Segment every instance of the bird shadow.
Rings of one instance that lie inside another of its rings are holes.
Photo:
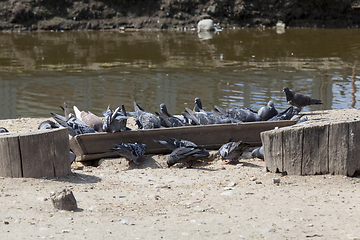
[[[240,161],[237,165],[241,164],[242,166],[247,167],[258,168],[262,168],[262,166],[248,162],[242,162]]]
[[[154,169],[163,168],[167,168],[167,166],[166,161],[164,161],[160,158],[156,158],[155,155],[148,155],[146,156],[141,158],[137,161],[141,164],[139,165],[134,164],[136,163],[130,162],[128,164],[128,168],[123,170],[125,170],[125,171],[137,169],[145,169],[149,168]]]
[[[54,178],[53,180],[61,182],[67,182],[81,184],[96,183],[101,181],[101,178],[89,174],[89,175],[81,173],[71,172],[69,175],[61,177]]]

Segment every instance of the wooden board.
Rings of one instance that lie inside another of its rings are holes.
[[[139,142],[147,145],[146,154],[150,154],[169,153],[170,151],[164,146],[153,141],[164,138],[175,138],[189,140],[209,150],[214,149],[218,149],[221,145],[230,141],[244,141],[252,143],[254,145],[261,145],[260,133],[278,127],[290,126],[296,123],[296,121],[279,121],[275,122],[260,122],[229,124],[224,124],[200,126],[193,126],[143,130],[134,130],[125,132],[113,133],[99,133],[79,135],[70,140],[70,147],[77,156],[77,161],[81,161],[99,159],[105,157],[117,157],[120,155],[115,151],[111,150],[115,144],[130,142],[133,143]]]
[[[0,135],[0,176],[5,177],[58,177],[68,175],[71,171],[69,149],[68,130],[64,128],[59,129],[49,130],[38,130],[29,132],[7,133]]]
[[[267,170],[273,172],[281,172],[294,175],[333,174],[351,176],[360,171],[360,148],[358,147],[360,143],[360,120],[344,120],[337,122],[328,122],[306,123],[282,128],[281,131],[277,130],[266,131],[261,133],[261,137],[264,151],[264,158]]]
[[[18,138],[19,134],[2,133],[1,135],[0,133],[0,176],[5,177],[22,177],[22,168],[19,142]]]

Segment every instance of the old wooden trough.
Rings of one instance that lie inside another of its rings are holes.
[[[264,158],[267,170],[271,172],[278,172],[295,175],[335,174],[352,176],[356,173],[360,173],[360,120],[352,119],[345,119],[334,122],[332,121],[307,122],[275,130],[267,131],[260,133],[264,151]]]
[[[70,147],[77,156],[77,161],[81,161],[92,160],[109,157],[119,157],[118,152],[111,150],[116,144],[131,142],[132,143],[139,142],[147,145],[146,154],[150,154],[169,153],[169,150],[164,146],[153,141],[154,139],[159,140],[163,138],[174,138],[190,140],[203,147],[209,150],[214,149],[218,149],[221,145],[230,141],[244,141],[252,143],[254,145],[261,145],[260,133],[278,127],[283,127],[292,125],[296,123],[295,121],[278,121],[274,122],[258,122],[246,123],[194,126],[156,129],[142,130],[134,130],[125,132],[113,133],[99,133],[79,135],[70,140]]]
[[[0,136],[0,176],[3,177],[58,177],[68,175],[71,171],[69,151],[68,130],[64,128],[51,130],[39,130],[27,132],[18,132],[2,133]]]

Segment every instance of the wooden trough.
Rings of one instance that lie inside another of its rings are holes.
[[[267,170],[271,172],[279,172],[294,175],[332,174],[353,176],[355,173],[360,171],[360,120],[352,119],[347,119],[334,122],[324,121],[326,122],[303,123],[288,127],[281,128],[281,129],[262,132],[261,136],[264,152],[264,158]]]
[[[14,132],[0,134],[0,177],[31,177],[35,178],[42,177],[58,177],[68,175],[71,171],[69,151],[69,143],[68,130],[64,128],[51,130],[39,130],[28,132]]]
[[[119,157],[118,152],[111,150],[116,144],[131,142],[132,143],[139,142],[147,145],[146,154],[150,154],[169,153],[170,151],[164,146],[153,141],[154,140],[161,140],[163,137],[168,138],[175,138],[189,140],[209,150],[218,149],[221,145],[230,141],[244,141],[252,143],[254,145],[261,145],[260,133],[278,127],[283,127],[292,125],[296,123],[295,121],[278,121],[274,122],[256,122],[248,123],[226,124],[199,126],[193,126],[143,130],[134,130],[125,132],[113,133],[103,133],[85,134],[76,136],[70,140],[70,147],[77,157],[77,161],[93,160],[108,157]]]

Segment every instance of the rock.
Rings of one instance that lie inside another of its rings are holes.
[[[57,192],[53,192],[50,194],[50,198],[55,208],[61,210],[65,210],[69,211],[77,209],[77,203],[75,198],[71,190],[65,189],[64,189]]]
[[[198,31],[214,31],[215,29],[214,23],[212,19],[204,19],[198,22]]]
[[[281,178],[273,178],[273,183],[275,184],[279,184],[281,180],[279,179]]]

